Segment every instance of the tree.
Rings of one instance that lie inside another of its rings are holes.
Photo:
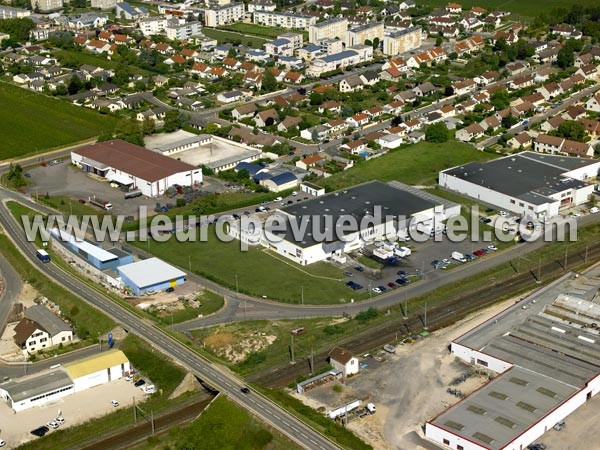
[[[175,109],[171,109],[165,113],[164,123],[163,128],[165,132],[172,132],[178,130],[182,125],[182,118],[179,111]]]
[[[580,122],[571,120],[567,120],[561,123],[555,133],[558,136],[563,138],[582,142],[586,136],[585,128]]]
[[[502,126],[506,129],[508,130],[518,122],[518,119],[513,116],[511,111],[506,117],[502,119]]]
[[[263,71],[262,88],[265,91],[271,92],[276,90],[277,88],[277,79],[276,81],[274,74],[269,70]]]
[[[13,165],[11,162],[7,174],[7,179],[11,187],[16,188],[20,188],[26,184],[26,180],[23,176],[23,171],[22,167],[18,164]]]
[[[204,133],[212,135],[217,134],[219,130],[219,126],[216,124],[211,122],[206,125],[203,130]]]
[[[426,127],[425,132],[427,142],[441,143],[446,142],[450,136],[449,131],[445,124],[441,122],[437,122],[439,123],[432,124]]]
[[[574,62],[574,56],[572,50],[566,45],[560,49],[558,53],[556,62],[559,67],[564,69],[565,68],[573,66]]]
[[[11,38],[22,42],[30,40],[30,31],[36,27],[35,23],[31,20],[26,18],[19,18],[15,19],[4,19],[0,20],[0,32],[9,34]]]
[[[83,84],[79,77],[75,76],[72,76],[68,86],[67,89],[68,94],[71,95],[77,94],[83,87]]]
[[[310,104],[314,106],[320,105],[322,104],[324,99],[322,94],[321,94],[317,92],[312,92],[310,95]]]
[[[145,135],[149,135],[155,132],[156,125],[154,120],[150,119],[149,117],[145,117],[142,123],[142,133]]]
[[[229,48],[227,56],[230,58],[235,58],[236,56],[236,52],[235,48]]]

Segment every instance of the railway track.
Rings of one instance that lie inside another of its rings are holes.
[[[496,280],[493,284],[483,286],[475,291],[451,296],[427,309],[427,330],[433,330],[449,326],[474,311],[494,304],[501,298],[514,295],[537,286],[536,279],[537,266],[535,271],[525,270],[505,279]],[[424,310],[410,316],[406,319],[396,317],[340,343],[344,347],[356,354],[365,353],[403,336],[408,336],[424,330],[425,326]],[[307,357],[305,360],[299,359],[295,365],[284,363],[251,375],[246,379],[268,388],[283,387],[288,385],[299,377],[308,375],[310,368]],[[557,258],[551,260],[541,266],[539,272],[544,280],[552,279],[570,270],[575,270],[588,262],[600,260],[600,242],[595,242],[586,248],[569,253],[566,262]],[[314,355],[315,371],[327,365],[328,352],[321,352]]]

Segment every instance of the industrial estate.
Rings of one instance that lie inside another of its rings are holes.
[[[0,447],[27,449],[261,449],[542,450],[598,447],[600,407],[600,303],[600,9],[597,1],[443,2],[436,0],[259,0],[248,2],[225,0],[0,0],[0,313]]]

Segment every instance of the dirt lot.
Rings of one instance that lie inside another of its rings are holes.
[[[15,414],[4,401],[0,401],[0,437],[7,442],[7,448],[14,448],[27,441],[38,438],[30,434],[30,431],[52,420],[60,414],[65,420],[64,428],[82,423],[92,418],[108,414],[115,409],[109,402],[114,399],[119,402],[120,408],[131,405],[135,395],[137,403],[143,399],[143,393],[130,382],[120,379],[88,390],[65,397],[45,406],[28,409]]]
[[[392,449],[411,450],[436,448],[433,444],[423,441],[421,428],[424,423],[460,399],[446,392],[449,387],[455,388],[467,395],[488,381],[484,375],[476,375],[455,386],[450,385],[455,378],[471,371],[471,367],[457,360],[448,353],[447,346],[454,339],[514,303],[512,299],[475,314],[453,326],[436,332],[414,343],[398,346],[394,355],[381,352],[367,358],[361,357],[361,364],[366,363],[359,375],[348,380],[341,393],[335,391],[331,383],[309,391],[299,397],[306,403],[316,408],[323,406],[328,410],[356,399],[362,400],[364,406],[368,401],[377,405],[377,413],[349,423],[348,427],[377,449]]]

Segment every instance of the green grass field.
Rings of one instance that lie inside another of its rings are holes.
[[[554,8],[562,8],[569,9],[573,4],[572,0],[529,0],[525,1],[511,0],[465,0],[460,2],[464,11],[469,9],[474,6],[478,6],[490,11],[508,11],[523,17],[532,18],[536,17],[543,13],[548,13]],[[446,0],[424,0],[417,3],[437,8],[445,7],[449,2]],[[592,6],[596,4],[596,0],[583,0],[576,3],[582,6]]]
[[[85,108],[75,106],[62,100],[52,98],[4,83],[0,83],[0,134],[3,138],[0,154],[0,159],[8,159],[41,152],[54,148],[71,144],[96,136],[107,130],[112,130],[116,123],[116,118],[108,115],[103,115]]]
[[[240,22],[218,27],[221,29],[247,34],[259,36],[271,39],[275,38],[277,35],[282,34],[282,30],[279,28],[269,27],[251,23],[245,23]]]
[[[244,44],[250,44],[250,46],[254,48],[261,49],[263,44],[267,42],[267,39],[251,36],[245,36],[238,33],[220,30],[209,28],[203,28],[202,33],[209,37],[213,38],[217,40],[219,44],[240,42]]]
[[[244,450],[295,450],[301,448],[280,434],[256,419],[222,394],[204,411],[198,419],[188,425],[171,429],[168,434],[158,437],[150,438],[145,442],[133,448],[136,450],[177,449],[192,449],[215,450],[229,449]]]
[[[471,146],[453,140],[442,144],[423,142],[408,146],[399,148],[383,156],[373,160],[359,163],[349,170],[338,173],[318,183],[329,191],[336,190],[373,180],[388,181],[395,180],[412,185],[436,185],[438,175],[441,170],[472,161],[485,161],[498,156],[476,150]]]
[[[304,267],[295,264],[283,257],[267,252],[263,247],[251,248],[247,251],[240,251],[240,242],[236,240],[227,243],[219,241],[214,231],[214,227],[209,227],[207,242],[178,242],[174,237],[163,243],[152,241],[148,244],[143,242],[135,242],[137,246],[149,251],[156,256],[186,269],[191,262],[192,271],[232,289],[236,289],[236,280],[240,292],[290,303],[302,303],[302,287],[304,287],[304,304],[325,304],[338,303],[343,299],[348,302],[353,298],[357,301],[368,298],[366,292],[355,292],[344,285],[342,270],[323,262]]]

